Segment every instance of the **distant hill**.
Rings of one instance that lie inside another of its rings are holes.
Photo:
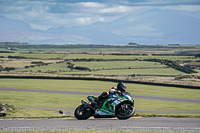
[[[18,20],[14,20],[8,19],[4,17],[0,17],[0,41],[18,41],[31,43],[54,44],[66,44],[70,43],[89,44],[126,44],[126,45],[130,42],[134,42],[138,44],[196,44],[200,44],[200,20],[198,17],[194,17],[195,15],[200,13],[189,14],[184,12],[170,12],[154,10],[150,10],[139,14],[130,14],[108,23],[101,22],[97,22],[87,26],[80,26],[68,28],[61,27],[57,28],[51,28],[46,31],[36,30],[32,29],[30,25],[22,21]]]
[[[9,19],[5,17],[1,16],[0,17],[0,31],[16,30],[31,30],[32,28],[30,25],[20,20]]]
[[[85,42],[89,43],[90,41],[90,39],[86,38],[76,35],[60,34],[61,33],[56,34],[52,34],[45,31],[33,29],[30,25],[20,20],[9,19],[4,17],[0,16],[0,42],[27,42],[31,44],[57,44],[76,43],[80,43]]]
[[[146,17],[129,22],[122,25],[118,26],[120,28],[114,29],[113,29],[115,33],[117,33],[120,35],[126,36],[128,40],[128,38],[132,38],[134,42],[143,43],[154,43],[152,44],[162,43],[166,44],[171,43],[182,43],[180,44],[200,43],[200,20],[180,13],[172,12],[164,12],[162,13]]]
[[[136,42],[139,44],[167,44],[171,43],[190,44],[194,43],[195,44],[200,44],[200,20],[196,18],[181,13],[171,12],[163,12],[159,13],[155,12],[148,13],[142,13],[141,16],[133,14],[120,18],[117,20],[108,23],[98,22],[88,26],[75,27],[67,28],[52,28],[46,31],[52,33],[72,34],[81,36],[86,37],[91,39],[93,43],[102,43],[109,44],[109,43],[116,44],[114,43],[121,44],[128,44],[128,42]]]

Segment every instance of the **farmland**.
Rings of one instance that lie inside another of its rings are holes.
[[[199,80],[198,75],[199,70],[189,70],[183,67],[183,63],[188,62],[197,62],[198,64],[199,59],[195,58],[195,55],[150,55],[142,54],[144,55],[126,54],[107,54],[75,53],[21,53],[16,52],[12,53],[0,53],[0,64],[3,70],[0,74],[5,75],[28,75],[26,76],[35,75],[39,75],[48,76],[52,75],[61,76],[79,76],[83,77],[88,76],[99,77],[99,76],[116,78],[117,79],[127,79],[127,75],[129,80],[144,81],[167,83],[184,84],[189,85],[200,85],[198,81]],[[175,80],[176,76],[189,75],[197,75],[195,79],[191,78],[186,82],[184,81],[188,79]],[[174,67],[170,64],[171,62],[175,62],[178,66]],[[170,61],[168,65],[167,63]]]
[[[11,88],[43,90],[75,91],[80,92],[99,92],[108,91],[112,86],[116,86],[116,82],[106,82],[107,79],[111,80],[134,81],[152,83],[158,83],[173,84],[175,87],[149,85],[140,84],[126,83],[129,89],[128,91],[135,95],[181,98],[196,99],[200,99],[199,94],[199,90],[176,87],[177,84],[181,85],[200,86],[200,70],[187,68],[182,65],[185,63],[199,63],[200,61],[196,56],[200,50],[200,45],[168,46],[132,46],[110,45],[40,45],[18,44],[10,44],[0,43],[0,76],[9,77],[9,78],[0,78],[0,88]],[[7,103],[22,107],[59,107],[74,108],[79,105],[81,100],[87,98],[83,95],[65,94],[53,94],[30,92],[13,92],[1,91],[0,96],[0,103]],[[182,103],[171,101],[166,101],[142,99],[136,99],[136,110],[157,110],[188,111],[199,111],[200,109],[197,103]],[[82,80],[46,79],[48,77],[69,77],[82,78]],[[103,79],[105,81],[100,81],[86,80],[90,78]],[[12,76],[23,76],[23,79],[12,78]],[[32,79],[36,76],[44,79]]]

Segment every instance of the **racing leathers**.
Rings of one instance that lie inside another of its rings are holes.
[[[96,106],[101,106],[104,99],[108,98],[110,95],[113,95],[117,93],[118,92],[116,88],[117,87],[113,87],[108,91],[110,92],[105,92],[101,93],[101,95],[96,98],[95,99],[95,103],[92,103],[96,105],[94,106],[98,105]]]

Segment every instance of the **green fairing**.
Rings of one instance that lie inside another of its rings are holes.
[[[89,97],[94,100],[95,100],[95,97],[91,95],[92,96],[87,96]]]
[[[110,96],[106,99],[102,101],[104,102],[101,108],[96,110],[106,113],[108,115],[116,116],[115,115],[115,108],[118,104],[123,102],[124,101],[132,101],[130,99],[123,95],[120,95],[118,100],[116,100],[121,102],[115,103],[117,102],[112,102],[111,107],[110,105],[108,109],[106,106],[106,105],[110,100],[112,98],[116,98],[114,97],[111,96],[110,98]]]
[[[89,118],[90,116],[94,116],[96,118],[103,118],[116,117],[123,120],[127,119],[133,116],[135,112],[134,105],[134,101],[132,98],[131,94],[128,92],[124,93],[126,94],[117,93],[116,95],[109,94],[111,95],[106,99],[102,101],[102,105],[100,102],[98,106],[95,102],[95,97],[93,96],[89,96],[87,97],[89,101],[88,103],[87,101],[83,100],[81,101],[82,105],[78,106],[75,111],[74,114],[77,119],[81,120],[85,120]],[[90,102],[91,102],[91,104],[89,103]]]

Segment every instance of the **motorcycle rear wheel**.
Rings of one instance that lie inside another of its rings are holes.
[[[125,103],[121,104],[117,107],[115,111],[116,113],[115,114],[117,118],[121,120],[125,120],[133,116],[135,112],[135,110],[133,106],[134,105],[132,105],[129,103]]]
[[[74,113],[74,116],[79,120],[85,120],[92,116],[94,113],[94,112],[91,108],[87,107],[84,107],[84,105],[81,105],[77,107]]]

